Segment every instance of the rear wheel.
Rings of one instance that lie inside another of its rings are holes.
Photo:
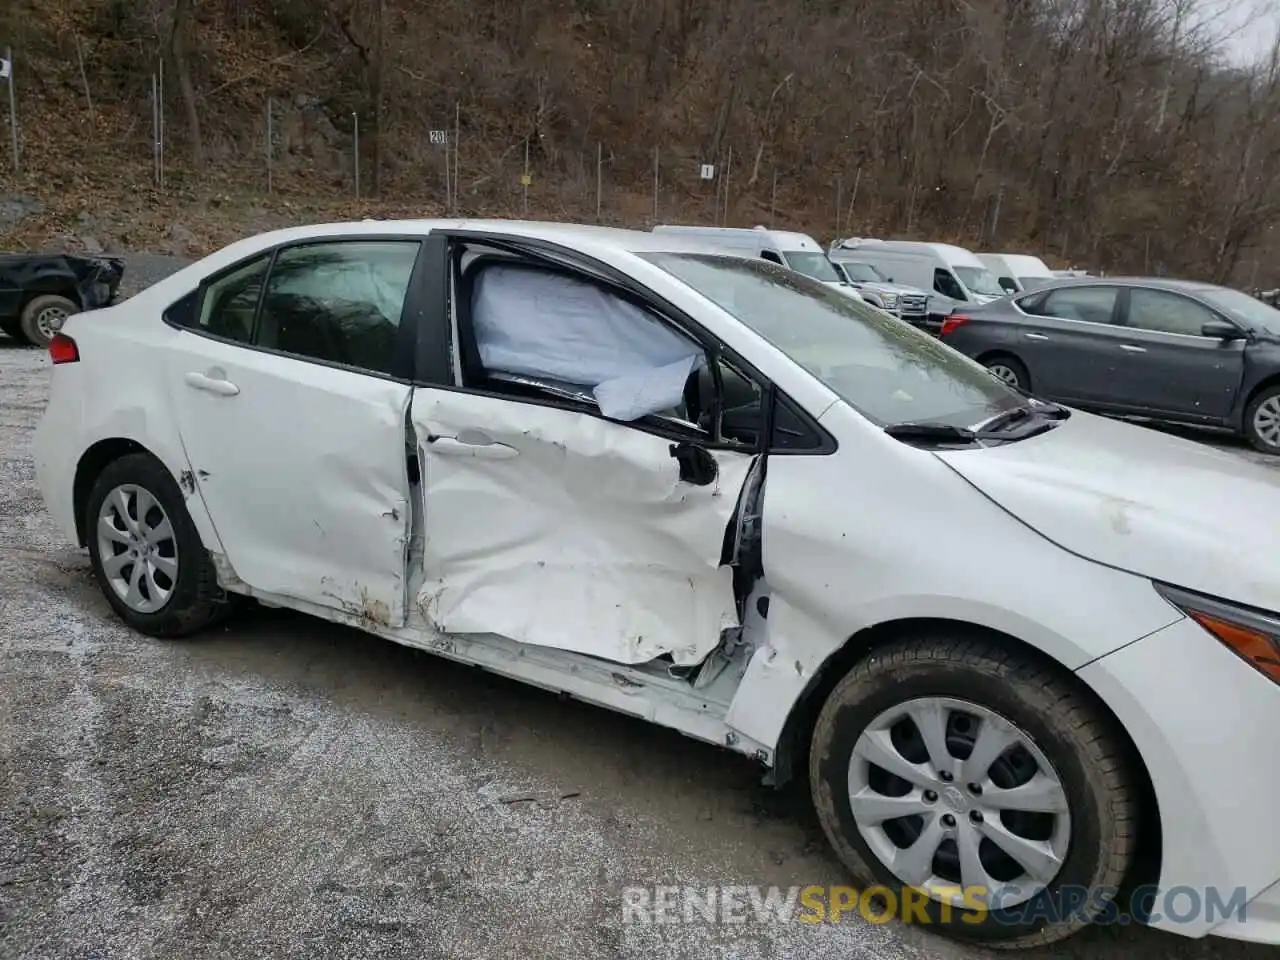
[[[218,585],[214,567],[184,505],[182,493],[167,469],[150,454],[130,454],[107,465],[94,483],[86,504],[85,525],[92,567],[104,595],[120,617],[137,631],[156,637],[175,637],[196,632],[231,610],[230,599]]]
[[[51,294],[35,296],[23,309],[19,323],[21,333],[29,342],[43,347],[47,346],[68,316],[78,311],[78,306],[74,301],[62,296]]]
[[[1025,390],[1030,389],[1030,378],[1025,365],[1015,358],[1007,355],[996,355],[984,359],[983,363],[990,372],[999,379],[1012,386]]]
[[[854,667],[833,691],[822,710],[813,736],[809,779],[819,820],[839,856],[858,879],[887,888],[896,900],[897,916],[919,919],[920,909],[939,931],[994,947],[1019,948],[1061,940],[1106,911],[1131,862],[1135,843],[1135,793],[1121,745],[1097,710],[1079,693],[1072,679],[979,640],[950,638],[944,633],[920,636],[882,649]]]

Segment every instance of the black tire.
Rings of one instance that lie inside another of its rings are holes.
[[[43,294],[32,298],[23,309],[19,322],[21,334],[31,343],[46,348],[52,338],[41,329],[41,316],[50,310],[57,310],[68,316],[79,311],[79,306],[73,301],[63,296],[52,294]]]
[[[1265,403],[1269,406],[1280,403],[1280,384],[1275,384],[1260,391],[1249,401],[1244,418],[1244,435],[1253,448],[1266,454],[1280,455],[1280,443],[1272,443],[1261,434],[1255,421],[1261,408]]]
[[[1013,356],[1006,354],[995,354],[983,358],[982,364],[995,374],[996,370],[1003,368],[1012,378],[1008,376],[999,376],[1002,381],[1009,382],[1014,386],[1023,390],[1031,390],[1031,379],[1025,364]]]
[[[139,632],[153,637],[174,638],[194,633],[222,618],[233,609],[233,598],[218,585],[215,568],[186,509],[181,490],[167,469],[150,454],[139,453],[125,456],[108,464],[95,480],[86,503],[84,521],[92,568],[105,597],[122,620]],[[142,488],[154,498],[169,518],[178,560],[177,576],[172,583],[171,593],[162,607],[152,612],[140,612],[127,605],[112,586],[104,568],[97,530],[99,513],[105,500],[116,488],[127,484]]]
[[[1026,732],[1057,773],[1067,799],[1071,831],[1070,843],[1058,873],[1042,891],[1021,905],[985,913],[948,908],[932,898],[922,902],[933,930],[990,947],[1014,949],[1047,944],[1067,937],[1101,915],[1115,916],[1113,897],[1133,861],[1136,842],[1136,791],[1125,749],[1105,717],[1083,695],[1070,675],[1008,652],[984,640],[957,638],[936,630],[881,648],[851,669],[827,698],[815,727],[810,758],[810,786],[819,821],[841,860],[860,882],[885,886],[902,900],[903,885],[873,851],[856,827],[849,800],[849,774],[854,745],[868,724],[884,711],[919,697],[948,697],[973,703],[994,712]]]

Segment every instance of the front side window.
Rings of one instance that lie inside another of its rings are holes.
[[[1025,312],[1035,315],[1108,325],[1112,322],[1118,289],[1112,286],[1079,286],[1055,289],[1047,294],[1026,299],[1019,304]]]
[[[262,256],[235,269],[209,284],[203,295],[196,326],[199,331],[242,343],[249,343],[252,336],[255,315],[270,256]]]
[[[853,262],[842,262],[842,266],[851,279],[857,282],[886,282],[885,278],[872,264]]]
[[[474,341],[475,367],[464,371],[464,384],[502,393],[556,397],[595,406],[604,417],[625,422],[655,415],[697,426],[701,415],[698,385],[715,383],[709,373],[703,373],[707,357],[702,347],[645,308],[579,276],[521,263],[495,263],[474,268],[469,277],[469,320],[467,336]]]
[[[782,265],[783,261],[779,254],[771,250],[762,250],[761,253],[762,258],[771,262]]]
[[[1237,290],[1227,288],[1206,286],[1194,289],[1196,294],[1214,306],[1232,315],[1249,327],[1280,334],[1280,311],[1262,300]]]
[[[825,254],[818,252],[802,252],[792,251],[785,254],[786,262],[793,270],[823,282],[839,282],[841,278]]]
[[[1205,324],[1220,322],[1220,318],[1206,307],[1186,297],[1167,291],[1135,288],[1130,291],[1128,315],[1128,325],[1137,329],[1202,337],[1202,329]]]
[[[990,271],[983,267],[961,266],[953,266],[954,272],[969,291],[977,295],[999,297],[1006,294]]]
[[[296,246],[279,251],[269,276],[255,342],[264,348],[381,373],[393,373],[399,324],[419,246],[416,241],[347,241]]]
[[[703,295],[781,351],[877,425],[927,421],[964,427],[977,424],[1000,412],[1024,405],[1020,396],[991,376],[985,369],[928,334],[811,279],[758,261],[724,255],[681,253],[649,253],[641,256]]]
[[[955,300],[966,301],[967,297],[963,288],[952,273],[948,270],[941,268],[934,268],[934,290],[942,295]]]

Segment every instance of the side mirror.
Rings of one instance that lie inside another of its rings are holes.
[[[1204,323],[1201,329],[1201,334],[1205,337],[1229,341],[1243,339],[1246,335],[1240,328],[1231,323],[1219,321]]]
[[[704,447],[689,441],[670,445],[669,452],[679,465],[679,480],[698,486],[705,486],[714,482],[718,475],[718,463]]]

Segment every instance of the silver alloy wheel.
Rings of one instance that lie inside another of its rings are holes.
[[[988,371],[998,379],[1004,382],[1016,386],[1020,385],[1017,372],[1008,366],[998,361],[987,365]]]
[[[1060,778],[1029,735],[996,713],[977,704],[953,698],[929,697],[908,701],[882,712],[866,728],[855,743],[848,776],[850,807],[858,830],[872,852],[897,879],[928,894],[932,899],[961,907],[966,895],[992,909],[1004,909],[1030,900],[1057,876],[1067,855],[1071,834],[1068,802]]]
[[[1268,446],[1280,449],[1280,394],[1265,399],[1255,410],[1253,420],[1253,427],[1256,434]]]
[[[51,340],[55,334],[59,332],[69,313],[65,308],[57,306],[48,306],[38,312],[35,319],[37,330],[46,341]]]
[[[169,518],[155,497],[143,487],[133,484],[123,484],[113,489],[103,501],[98,515],[97,528],[99,561],[106,578],[117,595],[132,610],[139,613],[154,613],[163,608],[171,596],[178,577],[178,554],[176,537]]]

